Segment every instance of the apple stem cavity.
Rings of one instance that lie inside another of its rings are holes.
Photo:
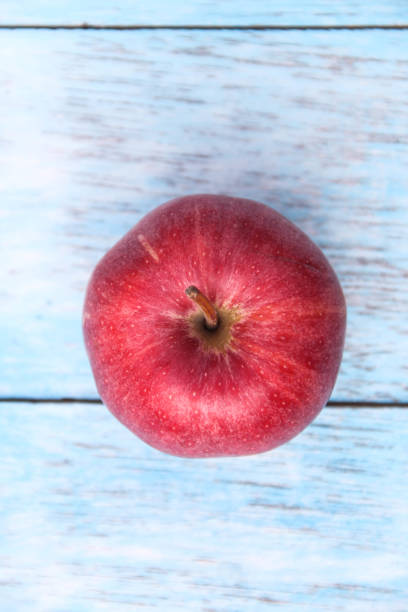
[[[200,308],[203,313],[204,317],[204,324],[207,329],[211,331],[215,331],[219,324],[219,316],[215,307],[205,295],[196,287],[192,285],[188,287],[185,291],[186,295],[196,303]]]

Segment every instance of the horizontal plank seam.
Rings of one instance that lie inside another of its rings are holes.
[[[236,25],[232,24],[216,25],[194,24],[179,25],[173,24],[149,24],[125,24],[121,25],[107,24],[98,24],[80,23],[78,24],[0,24],[0,30],[108,30],[125,31],[156,30],[202,30],[213,31],[228,30],[245,31],[249,30],[266,31],[285,31],[290,30],[299,31],[316,30],[320,31],[331,30],[408,30],[408,24],[359,24],[299,25],[266,25],[256,24]]]
[[[101,400],[97,398],[65,397],[43,398],[35,397],[0,397],[0,403],[54,403],[65,404],[74,403],[97,404],[102,404]],[[334,400],[327,403],[326,407],[333,408],[351,407],[352,408],[408,408],[408,402],[354,401],[334,401]]]

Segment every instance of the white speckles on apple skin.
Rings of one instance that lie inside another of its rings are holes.
[[[148,443],[171,454],[194,457],[250,454],[271,449],[299,433],[314,417],[328,399],[338,370],[344,338],[345,311],[342,293],[335,276],[321,252],[298,230],[273,211],[255,203],[228,198],[218,206],[207,196],[199,196],[190,202],[169,203],[149,214],[110,251],[99,264],[89,284],[84,312],[85,341],[99,391],[104,402],[123,423]],[[199,345],[188,335],[186,322],[194,307],[183,291],[191,283],[196,284],[218,306],[238,307],[245,315],[234,330],[233,350],[220,358],[204,354]],[[146,264],[147,243],[160,260],[156,262],[151,252]]]

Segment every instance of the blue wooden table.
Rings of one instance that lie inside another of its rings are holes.
[[[406,612],[408,608],[408,383],[408,6],[405,1],[283,2],[183,1],[138,3],[129,1],[4,1],[0,12],[0,220],[1,226],[0,409],[2,456],[0,475],[0,610],[67,612],[126,610],[229,612],[277,609],[307,611],[329,610]],[[308,429],[287,445],[266,454],[238,459],[184,460],[159,453],[134,437],[100,405],[81,339],[81,312],[86,284],[94,265],[109,247],[152,208],[173,197],[198,192],[223,193],[257,199],[273,206],[309,234],[327,255],[343,284],[348,306],[348,330],[343,365],[329,405]]]

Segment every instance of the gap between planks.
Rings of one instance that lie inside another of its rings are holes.
[[[56,397],[52,398],[18,397],[0,397],[0,403],[30,403],[34,404],[41,403],[49,403],[68,404],[73,403],[96,404],[102,404],[101,400],[97,398],[64,397],[60,398]],[[343,408],[345,407],[359,409],[369,408],[384,409],[394,408],[399,409],[404,408],[408,408],[408,402],[382,402],[360,401],[330,401],[326,404],[326,408]]]
[[[166,24],[125,24],[121,25],[107,24],[92,24],[84,22],[76,24],[0,24],[0,30],[108,30],[124,31],[153,30],[204,30],[215,31],[219,30],[240,31],[256,30],[257,31],[304,31],[311,30],[316,31],[339,30],[408,30],[408,23],[398,24],[365,24],[355,25],[351,24],[327,25],[277,25],[248,24],[244,25],[232,24],[216,25],[194,24],[188,25]]]

